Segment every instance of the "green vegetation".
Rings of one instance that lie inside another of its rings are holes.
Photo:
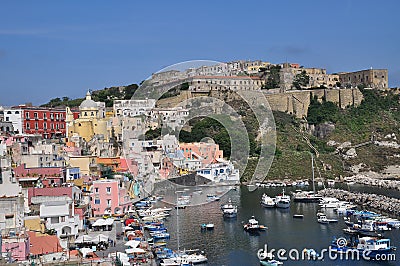
[[[92,100],[99,102],[105,102],[106,107],[113,107],[113,101],[119,99],[131,99],[136,90],[137,90],[138,86],[137,84],[132,84],[127,86],[115,87],[105,88],[101,90],[97,90],[92,92]],[[62,107],[66,106],[73,107],[78,107],[85,98],[70,99],[69,97],[62,97],[62,99],[58,98],[51,99],[48,103],[41,105],[43,107]]]
[[[333,122],[339,130],[345,136],[351,137],[352,141],[359,140],[365,140],[365,136],[367,135],[371,136],[371,132],[388,132],[394,130],[391,126],[396,125],[400,122],[400,110],[398,109],[400,100],[399,95],[389,91],[381,91],[366,89],[361,89],[364,98],[360,105],[357,108],[352,106],[344,110],[339,109],[335,104],[323,100],[322,103],[318,102],[316,98],[312,99],[308,111],[307,121],[311,124],[320,124],[324,122]]]
[[[319,124],[325,122],[335,122],[338,120],[339,114],[339,107],[335,104],[332,102],[328,102],[324,100],[323,98],[322,103],[318,101],[316,94],[313,99],[312,97],[310,103],[308,110],[308,113],[307,120],[309,124]]]
[[[229,157],[231,154],[231,144],[229,135],[227,131],[221,123],[216,120],[212,118],[206,117],[195,123],[192,128],[191,132],[188,132],[182,129],[179,135],[179,141],[188,143],[191,142],[198,142],[207,137],[212,138],[220,147],[224,152],[225,157]]]
[[[261,89],[272,89],[277,88],[279,87],[280,79],[280,71],[281,67],[279,66],[271,66],[269,70],[266,70],[268,77],[267,77],[265,85],[263,85]]]
[[[148,140],[156,139],[160,138],[161,134],[161,128],[155,128],[157,129],[152,130],[154,129],[148,129],[150,130],[146,131],[145,135],[145,139]]]
[[[341,142],[349,141],[354,145],[362,143],[367,143],[373,138],[383,139],[388,134],[397,133],[400,121],[400,114],[399,105],[400,97],[392,91],[382,91],[360,88],[364,98],[358,107],[351,106],[344,110],[337,107],[331,103],[324,101],[320,103],[314,99],[312,100],[308,110],[308,120],[310,124],[320,124],[326,122],[333,122],[335,126],[335,130],[330,134],[328,138],[337,142]],[[393,156],[397,151],[395,149],[373,145],[366,145],[356,149],[357,153],[357,157],[349,160],[343,161],[345,167],[362,163],[367,165],[367,169],[378,171],[383,170],[386,165],[399,164],[400,160]],[[311,137],[309,141],[320,151],[331,152],[335,148],[326,146],[326,140],[323,140]]]
[[[310,78],[307,74],[305,70],[302,71],[302,72],[296,75],[293,82],[293,86],[298,89],[302,89],[302,87],[304,87],[308,86]]]

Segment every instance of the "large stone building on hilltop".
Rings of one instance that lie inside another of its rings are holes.
[[[341,85],[345,87],[356,87],[359,85],[364,85],[372,88],[379,89],[388,88],[388,69],[374,69],[370,69],[352,72],[343,72],[338,74],[340,81]]]

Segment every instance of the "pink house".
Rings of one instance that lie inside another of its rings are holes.
[[[5,236],[4,234],[2,237],[2,246],[1,250],[3,253],[10,253],[13,261],[22,261],[27,260],[30,252],[30,240],[29,235],[23,232],[21,232],[14,235],[10,235],[12,234]]]
[[[110,215],[118,215],[123,214],[127,211],[131,209],[132,205],[130,198],[127,194],[126,189],[121,185],[119,180],[103,179],[99,180],[93,181],[92,189],[91,204],[92,214],[93,216]]]
[[[200,142],[198,143],[181,143],[179,144],[180,148],[183,153],[185,158],[189,160],[194,159],[202,159],[202,164],[205,165],[212,163],[216,161],[216,159],[223,158],[223,151],[219,149],[219,145],[212,143]]]

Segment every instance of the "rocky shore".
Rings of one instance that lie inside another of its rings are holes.
[[[356,192],[350,192],[345,190],[328,188],[323,190],[319,191],[319,194],[326,197],[333,197],[360,205],[363,207],[381,211],[394,216],[400,217],[400,199],[393,198],[382,195],[373,194]]]

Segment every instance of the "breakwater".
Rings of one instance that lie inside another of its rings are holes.
[[[369,186],[381,187],[382,188],[388,189],[392,189],[400,191],[400,182],[399,180],[381,179],[369,177],[365,175],[359,175],[361,174],[353,176],[343,178],[348,182],[354,182],[358,184]]]
[[[329,197],[333,197],[360,205],[364,207],[373,209],[381,211],[395,216],[400,218],[400,199],[393,198],[382,195],[372,194],[373,193],[352,192],[344,190],[338,189],[329,188],[319,191],[318,193],[323,196]]]

